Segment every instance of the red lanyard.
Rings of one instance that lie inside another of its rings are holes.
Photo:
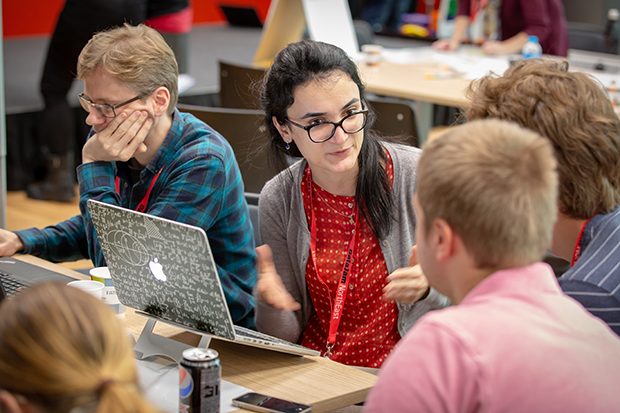
[[[164,168],[160,168],[159,170],[151,180],[144,197],[137,205],[135,210],[138,212],[142,212],[146,211],[146,207],[147,207],[151,192],[153,188],[163,169]],[[120,194],[120,179],[117,175],[115,178],[115,188],[117,193]]]
[[[350,279],[350,275],[351,265],[354,259],[358,259],[355,255],[357,248],[356,238],[358,223],[358,213],[356,209],[354,220],[355,224],[347,249],[347,254],[343,266],[341,275],[333,302],[329,296],[330,301],[331,313],[329,330],[324,357],[330,357],[336,341],[336,337],[345,303]],[[317,265],[316,243],[317,235],[317,226],[313,207],[312,186],[311,174],[308,174],[308,187],[310,203],[311,230],[310,251],[315,271],[320,281],[325,285],[327,284],[321,279]]]
[[[570,265],[572,267],[575,265],[581,254],[581,243],[583,235],[587,226],[590,221],[590,218],[583,223],[578,236],[574,249],[572,259]]]

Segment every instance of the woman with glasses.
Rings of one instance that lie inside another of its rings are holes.
[[[266,245],[258,248],[257,325],[259,330],[321,351],[324,355],[342,363],[370,367],[379,367],[401,336],[419,316],[431,309],[445,305],[445,298],[430,290],[411,253],[414,242],[415,220],[412,206],[416,166],[420,151],[416,148],[382,142],[370,130],[372,116],[364,97],[364,88],[355,65],[340,48],[319,42],[303,41],[288,46],[279,53],[263,82],[261,96],[272,152],[278,162],[286,162],[290,156],[303,158],[268,182],[261,193],[259,207],[261,236]]]
[[[23,412],[46,413],[86,412],[109,413],[156,413],[155,409],[145,400],[139,387],[137,372],[133,351],[124,328],[114,314],[99,300],[76,288],[56,283],[43,283],[34,286],[3,301],[0,307],[0,412],[15,413]]]

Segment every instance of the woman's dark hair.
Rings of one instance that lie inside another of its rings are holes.
[[[358,157],[359,171],[355,197],[362,213],[379,239],[386,237],[390,230],[393,217],[392,210],[393,202],[390,195],[391,187],[385,167],[387,160],[385,151],[376,135],[370,131],[373,123],[374,115],[368,106],[365,96],[364,87],[355,64],[342,49],[326,43],[306,40],[290,44],[278,53],[273,64],[264,77],[261,93],[261,104],[265,114],[265,123],[270,139],[271,157],[275,164],[281,168],[287,165],[288,156],[300,157],[302,155],[294,142],[289,143],[290,149],[286,150],[285,143],[271,120],[274,116],[279,123],[284,124],[287,118],[287,110],[294,103],[293,93],[295,88],[317,78],[324,78],[336,72],[343,72],[357,85],[363,106],[369,110],[369,119],[364,129],[364,140]]]

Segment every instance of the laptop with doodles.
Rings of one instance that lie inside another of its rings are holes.
[[[232,321],[206,234],[201,228],[111,205],[89,199],[88,206],[120,303],[146,313],[165,322],[169,322],[200,333],[235,342],[282,352],[300,355],[320,355],[317,351],[235,325]]]

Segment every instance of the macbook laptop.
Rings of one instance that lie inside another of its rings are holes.
[[[200,228],[92,200],[88,200],[88,206],[119,300],[123,304],[169,323],[227,340],[298,355],[320,355],[317,351],[241,327],[233,325],[212,254],[205,232]]]
[[[15,257],[4,257],[0,259],[0,300],[13,294],[22,287],[27,287],[35,283],[50,281],[54,281],[67,283],[75,279],[27,262]]]

